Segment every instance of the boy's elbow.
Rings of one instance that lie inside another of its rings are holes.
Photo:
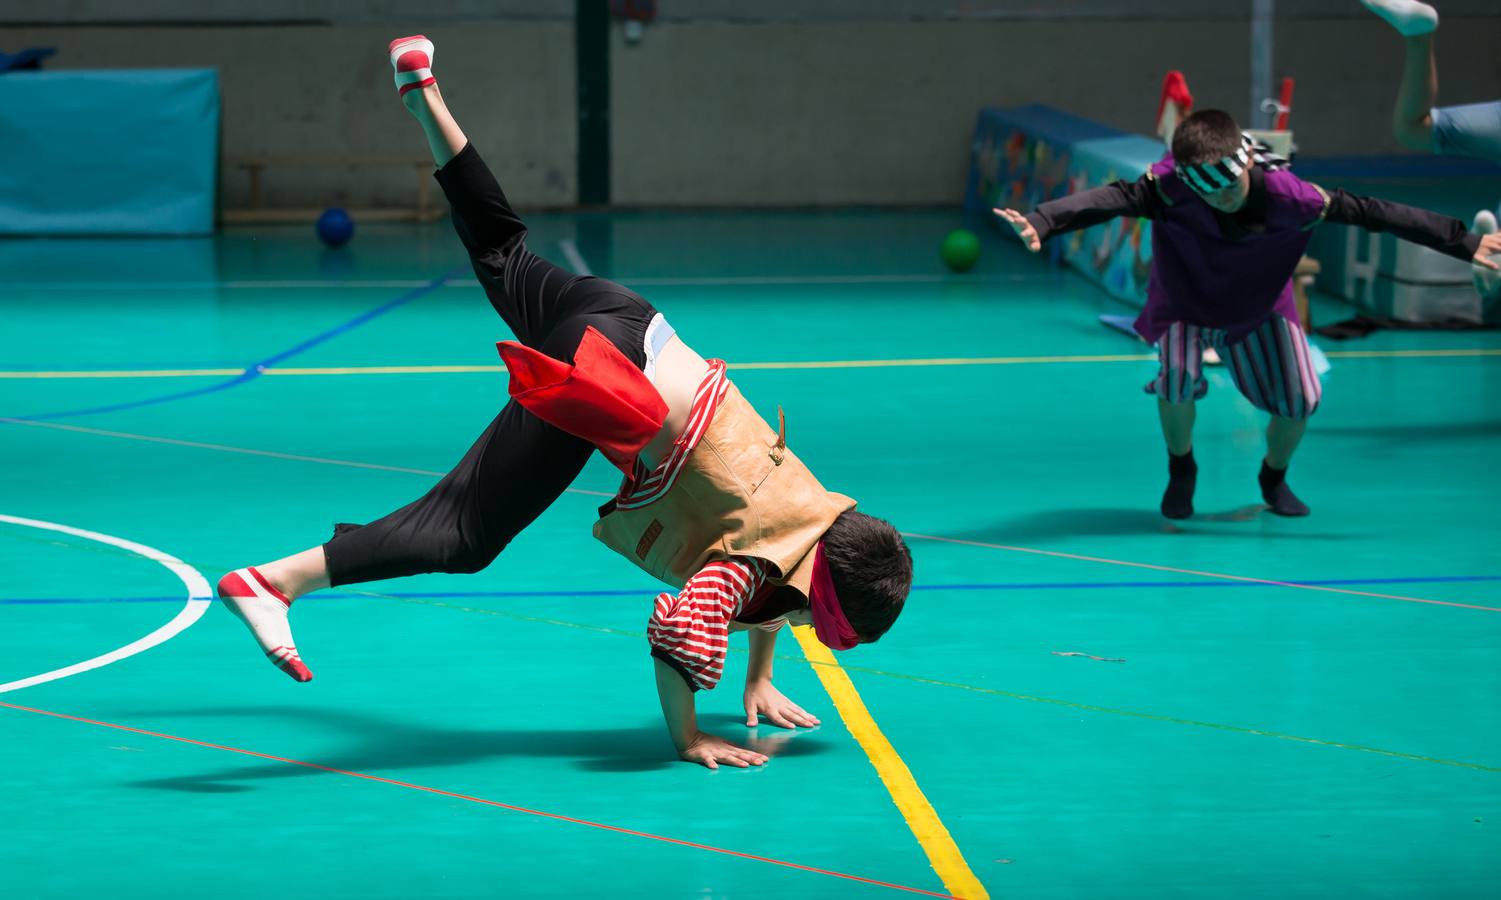
[[[661,647],[653,646],[650,654],[656,661],[659,668],[665,668],[671,676],[679,678],[690,691],[695,693],[701,689],[696,680],[681,661]]]

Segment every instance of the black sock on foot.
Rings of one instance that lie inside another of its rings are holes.
[[[1286,516],[1306,516],[1310,514],[1310,508],[1296,497],[1286,482],[1286,469],[1273,469],[1264,461],[1258,479],[1264,500],[1275,514]]]
[[[1197,466],[1191,450],[1181,456],[1169,453],[1169,468],[1170,480],[1161,502],[1162,515],[1170,519],[1186,519],[1193,515],[1193,496],[1196,485]]]

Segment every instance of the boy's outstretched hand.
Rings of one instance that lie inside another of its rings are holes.
[[[1035,228],[1027,220],[1024,215],[1012,209],[994,208],[993,212],[1002,217],[1011,225],[1025,246],[1032,252],[1039,252],[1041,248],[1041,242]]]
[[[745,724],[751,727],[758,726],[758,716],[764,716],[770,723],[784,728],[815,727],[821,724],[819,720],[791,701],[767,680],[747,681],[743,699],[747,718]]]
[[[764,754],[740,747],[722,738],[700,731],[691,740],[685,748],[680,751],[680,757],[684,760],[700,764],[712,770],[718,768],[720,763],[742,768],[764,765],[770,758]]]
[[[1473,258],[1474,263],[1492,270],[1501,270],[1501,264],[1493,257],[1501,255],[1501,232],[1495,232],[1482,236],[1479,247]]]

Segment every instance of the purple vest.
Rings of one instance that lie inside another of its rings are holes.
[[[1213,210],[1173,173],[1174,161],[1169,154],[1150,169],[1169,204],[1152,224],[1152,261],[1146,307],[1134,325],[1137,332],[1154,343],[1175,320],[1226,331],[1232,344],[1253,331],[1273,313],[1297,323],[1291,277],[1311,238],[1311,227],[1318,222],[1326,201],[1320,191],[1286,170],[1263,171],[1266,200],[1265,231],[1230,238],[1223,235]]]

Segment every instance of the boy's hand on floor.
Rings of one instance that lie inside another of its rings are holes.
[[[747,714],[746,725],[752,727],[759,725],[758,716],[764,716],[770,723],[784,728],[815,727],[822,723],[791,701],[767,680],[747,681],[744,694],[744,707]]]
[[[766,755],[738,746],[722,738],[699,731],[690,744],[679,753],[682,759],[702,765],[710,769],[717,769],[720,763],[742,768],[764,765],[769,759]]]
[[[1041,248],[1041,242],[1035,229],[1020,212],[1010,209],[994,208],[993,212],[1006,220],[1013,228],[1026,247],[1033,252],[1039,252]]]
[[[1494,270],[1501,270],[1501,265],[1494,257],[1501,254],[1501,232],[1494,232],[1483,236],[1473,260],[1475,264]]]

